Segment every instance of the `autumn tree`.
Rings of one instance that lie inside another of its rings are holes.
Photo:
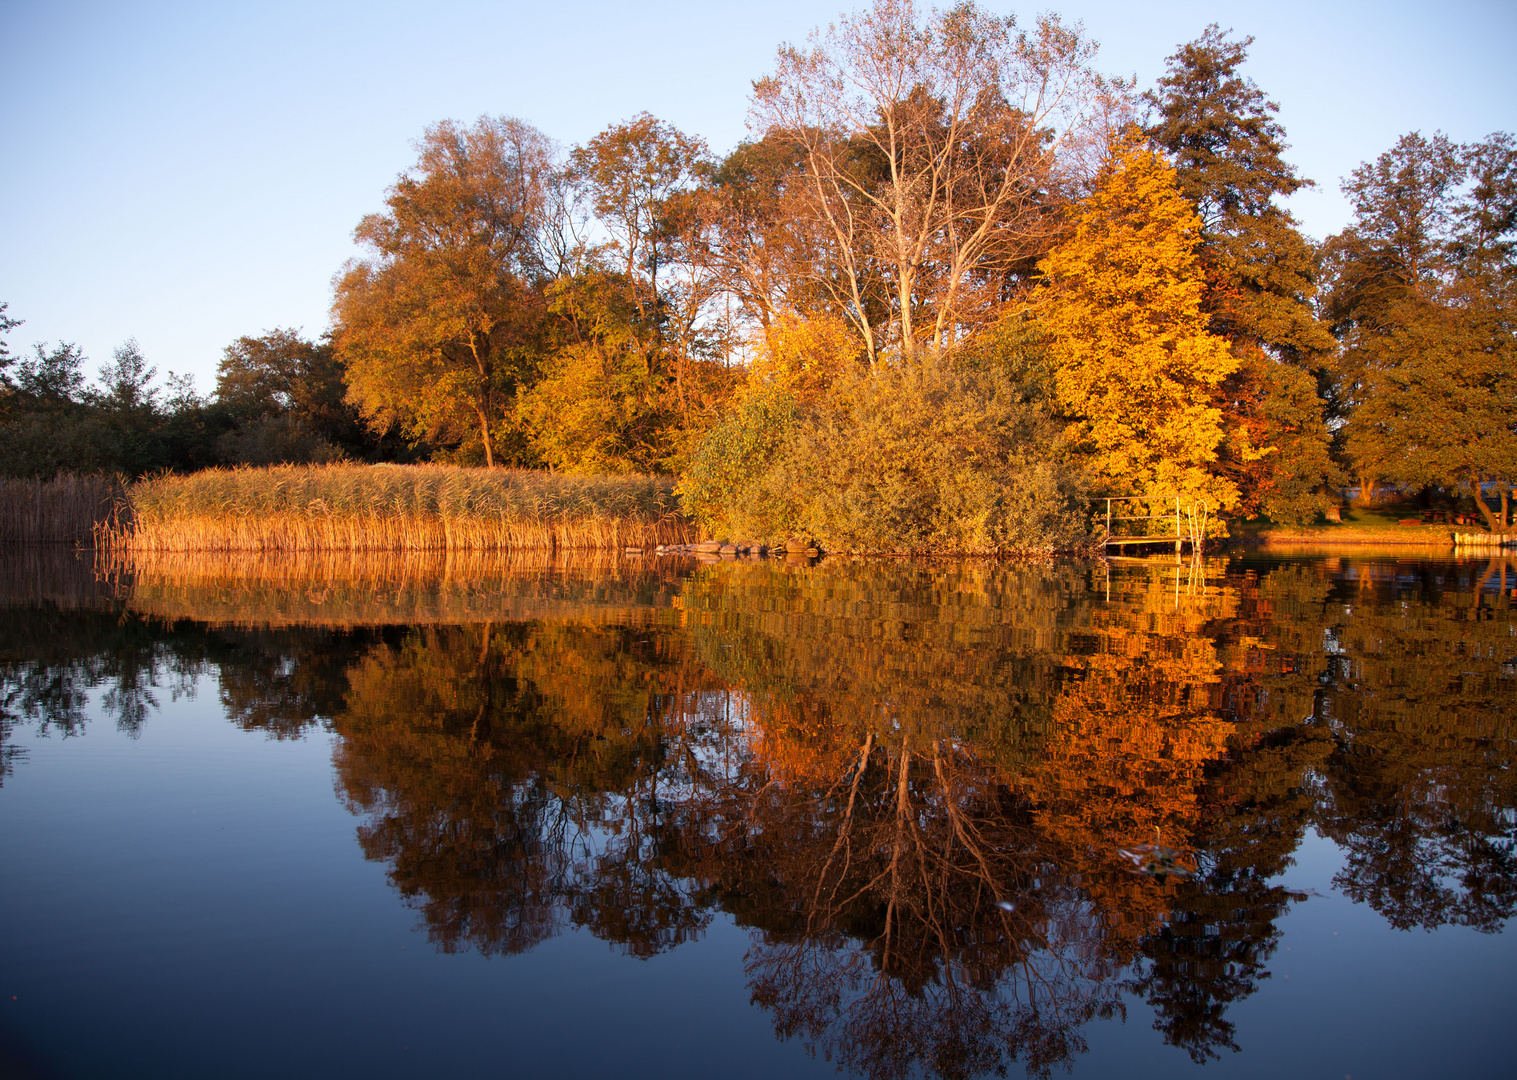
[[[758,329],[757,338],[766,346],[772,345],[775,331],[785,321],[822,319],[847,326],[841,310],[830,303],[831,293],[815,284],[819,274],[814,262],[822,245],[816,242],[804,212],[806,183],[803,149],[781,131],[741,143],[708,173],[705,187],[710,224],[708,257],[725,295],[735,300],[742,316]]]
[[[300,378],[300,369],[308,362],[314,346],[294,330],[276,328],[257,337],[244,335],[225,348],[217,370],[216,397],[221,403],[241,416],[261,418],[280,414],[293,407],[296,381]]]
[[[100,389],[89,394],[99,422],[105,429],[114,467],[131,475],[139,475],[170,465],[169,449],[164,443],[162,427],[166,418],[155,381],[158,369],[148,362],[135,338],[129,338],[113,350],[112,359],[100,367],[97,378]]]
[[[46,341],[34,344],[32,355],[19,360],[15,384],[21,400],[36,410],[58,410],[82,403],[86,392],[87,378],[82,368],[86,358],[77,345],[62,341],[49,350]]]
[[[555,176],[552,145],[540,132],[518,119],[483,116],[470,128],[448,120],[428,128],[418,147],[418,162],[388,190],[386,211],[364,217],[354,237],[371,251],[370,257],[350,263],[337,282],[333,308],[335,346],[347,372],[350,399],[378,431],[397,427],[411,438],[458,445],[493,466],[500,448],[508,459],[529,457],[511,422],[516,390],[534,371],[544,306],[540,288],[549,273]]]
[[[1479,144],[1460,147],[1441,134],[1410,133],[1375,161],[1358,167],[1343,188],[1354,202],[1355,223],[1328,243],[1334,279],[1329,308],[1344,345],[1339,391],[1347,407],[1346,440],[1367,493],[1381,479],[1418,486],[1466,487],[1493,529],[1507,525],[1507,492],[1517,479],[1512,419],[1517,402],[1517,344],[1513,332],[1514,239],[1517,235],[1517,199],[1514,195],[1517,152],[1509,135],[1496,134]],[[1493,514],[1481,493],[1490,481],[1502,492],[1502,511]]]
[[[1169,58],[1168,72],[1144,98],[1152,112],[1144,134],[1174,163],[1180,191],[1197,206],[1201,221],[1199,255],[1205,283],[1202,305],[1210,332],[1228,339],[1239,366],[1216,387],[1215,397],[1231,431],[1219,449],[1219,468],[1239,486],[1243,509],[1285,520],[1304,521],[1334,502],[1326,487],[1337,478],[1319,386],[1336,349],[1334,338],[1312,310],[1318,279],[1315,252],[1290,213],[1276,201],[1311,185],[1285,159],[1284,131],[1275,118],[1279,107],[1240,71],[1253,38],[1232,39],[1214,24]]]
[[[84,372],[85,356],[77,345],[63,341],[52,347],[41,341],[16,362],[3,424],[0,428],[0,474],[48,479],[61,471],[89,472],[110,470],[114,465],[109,435],[91,401],[94,396]]]
[[[520,412],[533,438],[536,453],[551,467],[563,471],[613,473],[667,471],[676,452],[678,416],[668,374],[648,324],[641,319],[634,297],[636,292],[621,275],[601,269],[589,268],[554,282],[547,290],[549,321],[539,379],[520,398]]]
[[[1222,411],[1215,405],[1215,388],[1239,366],[1225,339],[1209,332],[1202,307],[1204,284],[1197,254],[1201,225],[1197,212],[1179,190],[1175,170],[1150,151],[1131,145],[1120,148],[1087,201],[1072,236],[1039,264],[1047,278],[1045,322],[1055,374],[1057,403],[1069,419],[1069,432],[1099,491],[1116,495],[1180,496],[1207,500],[1214,511],[1235,506],[1238,488],[1215,467],[1224,436]]]
[[[719,288],[708,262],[706,197],[699,184],[708,166],[704,143],[645,113],[625,123],[611,126],[572,152],[566,176],[577,205],[590,211],[593,226],[559,277],[546,290],[549,313],[539,380],[522,396],[521,413],[541,458],[553,467],[573,471],[670,471],[680,459],[689,433],[707,425],[733,378],[719,360],[726,333],[713,303]],[[589,242],[599,232],[605,242]]]
[[[676,218],[681,212],[681,197],[693,190],[707,155],[705,143],[644,112],[625,124],[613,125],[571,152],[571,178],[581,187],[598,220],[611,236],[612,254],[625,280],[636,287],[632,298],[642,318],[658,326],[663,318],[663,282],[679,270],[674,252],[679,240]]]
[[[922,17],[911,0],[879,0],[872,8],[843,18],[803,46],[783,45],[772,74],[756,82],[750,123],[764,138],[793,142],[801,165],[793,206],[818,254],[803,263],[811,286],[826,293],[832,309],[851,323],[871,365],[892,354],[911,355],[924,345],[938,350],[958,342],[992,317],[1012,269],[1045,248],[1050,225],[1049,203],[1060,184],[1058,153],[1081,133],[1090,96],[1101,84],[1087,67],[1095,49],[1079,32],[1046,15],[1027,31],[967,3]]]
[[[0,474],[48,478],[60,472],[118,472],[134,476],[165,468],[182,468],[196,463],[196,451],[206,440],[187,437],[201,405],[172,392],[179,381],[170,373],[170,393],[166,399],[155,382],[158,370],[148,362],[136,340],[130,338],[113,350],[112,359],[99,367],[93,386],[85,373],[86,358],[76,345],[36,343],[31,355],[20,358],[13,375],[0,366]]]
[[[156,408],[158,392],[152,385],[158,370],[146,360],[136,339],[130,338],[113,351],[112,360],[100,367],[98,380],[101,387],[99,402],[109,409],[122,412],[152,411]]]

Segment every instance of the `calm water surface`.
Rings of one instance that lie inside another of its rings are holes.
[[[87,558],[9,552],[0,576],[0,1075],[28,1077],[745,1076],[1102,1076],[1511,1077],[1517,1043],[1517,769],[1517,564],[1360,556],[1062,565],[456,561],[182,562],[96,571]]]

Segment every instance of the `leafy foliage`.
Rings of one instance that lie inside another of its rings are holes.
[[[351,263],[338,283],[333,307],[336,350],[347,371],[350,399],[379,431],[398,427],[410,438],[463,447],[494,464],[498,442],[509,460],[524,461],[530,454],[502,425],[517,388],[530,373],[541,329],[542,301],[536,283],[544,275],[553,177],[550,146],[540,132],[516,119],[483,117],[469,129],[447,121],[429,128],[422,141],[416,167],[389,190],[387,212],[367,216],[354,235],[375,252],[369,260]]]
[[[746,394],[728,416],[707,430],[693,451],[689,465],[681,477],[678,492],[686,512],[712,534],[733,537],[781,538],[797,530],[796,493],[779,489],[770,476],[800,417],[796,401],[786,393]]]
[[[1217,467],[1240,489],[1240,509],[1251,514],[1262,510],[1276,520],[1304,523],[1334,502],[1327,488],[1341,479],[1329,452],[1330,438],[1318,389],[1336,346],[1312,307],[1318,278],[1315,252],[1289,213],[1275,201],[1312,185],[1285,161],[1284,133],[1275,117],[1279,108],[1239,71],[1253,38],[1232,41],[1214,24],[1170,58],[1168,72],[1144,98],[1155,113],[1144,134],[1174,162],[1179,190],[1198,207],[1201,218],[1199,254],[1205,281],[1202,303],[1210,332],[1227,338],[1240,363],[1213,391],[1227,422]]]
[[[1355,203],[1355,224],[1328,244],[1335,278],[1330,307],[1345,345],[1338,392],[1346,410],[1346,442],[1366,482],[1384,479],[1416,485],[1464,486],[1493,527],[1505,527],[1507,497],[1494,515],[1480,493],[1493,480],[1503,493],[1517,483],[1517,440],[1513,439],[1517,400],[1517,339],[1513,331],[1517,186],[1517,151],[1508,135],[1495,135],[1481,144],[1461,148],[1439,133],[1429,139],[1413,132],[1372,163],[1359,167],[1344,187]]]
[[[1030,401],[1003,372],[955,364],[948,358],[923,353],[915,360],[845,373],[817,402],[802,408],[787,394],[753,395],[733,418],[707,433],[681,491],[688,507],[717,532],[775,538],[800,533],[815,538],[830,550],[868,552],[948,551],[985,553],[1052,549],[1070,545],[1080,532],[1073,473],[1060,460],[1057,432],[1044,403]]]
[[[1214,403],[1214,389],[1239,366],[1225,339],[1210,334],[1202,307],[1203,281],[1196,251],[1200,238],[1200,217],[1178,189],[1175,170],[1149,151],[1130,145],[1120,148],[1085,205],[1072,236],[1040,264],[1048,283],[1045,317],[1060,409],[1070,418],[1069,434],[1098,492],[1116,495],[1175,495],[1208,500],[1215,511],[1237,503],[1237,487],[1216,469],[1217,451],[1223,440],[1222,413]]]
[[[787,185],[795,238],[804,246],[790,265],[832,316],[849,322],[869,363],[958,344],[995,318],[1007,281],[1044,250],[1055,220],[1046,212],[1050,192],[1059,189],[1058,152],[1082,142],[1092,121],[1092,106],[1109,87],[1090,68],[1094,48],[1080,30],[1047,13],[1027,28],[965,2],[945,11],[920,12],[912,0],[879,0],[871,8],[844,16],[802,46],[788,44],[779,49],[773,73],[754,83],[753,123],[765,138],[791,142],[800,168]]]
[[[672,378],[659,362],[660,352],[648,323],[638,315],[635,289],[621,276],[595,271],[555,282],[549,289],[550,310],[558,318],[554,327],[555,346],[545,360],[538,382],[522,392],[519,409],[539,455],[552,468],[572,472],[609,473],[666,471],[673,452],[675,423]]]
[[[1513,258],[1517,248],[1517,144],[1504,132],[1467,146],[1413,133],[1350,179],[1356,224],[1316,249],[1282,202],[1312,184],[1290,163],[1277,105],[1244,73],[1251,41],[1212,26],[1177,50],[1148,94],[1095,72],[1093,42],[1051,14],[1023,24],[964,3],[939,12],[906,0],[875,0],[796,45],[784,44],[751,97],[752,138],[718,160],[701,139],[643,112],[563,151],[523,120],[490,116],[426,128],[414,163],[354,232],[366,256],[345,266],[335,286],[332,336],[313,343],[279,328],[228,346],[211,400],[183,386],[164,397],[143,354],[130,341],[89,387],[77,348],[64,344],[16,359],[0,339],[0,471],[41,478],[63,470],[186,470],[209,465],[392,459],[537,468],[576,474],[674,473],[700,519],[716,532],[779,535],[799,530],[862,550],[999,550],[1064,542],[1065,454],[1073,454],[1093,491],[1203,500],[1213,510],[1303,524],[1335,505],[1350,470],[1368,497],[1381,482],[1469,491],[1495,528],[1510,525],[1513,487]],[[1023,449],[1048,412],[1062,416],[1065,443]],[[966,425],[931,420],[930,409],[962,406]],[[20,325],[0,303],[0,335]]]

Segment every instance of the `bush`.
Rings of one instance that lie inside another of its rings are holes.
[[[308,429],[292,416],[277,416],[252,421],[221,435],[216,442],[217,455],[224,464],[261,466],[295,464],[328,464],[344,460],[346,455],[321,435]]]
[[[0,476],[46,480],[63,473],[93,473],[114,471],[118,466],[116,441],[111,430],[96,416],[58,411],[24,414],[0,426]]]
[[[677,489],[686,513],[710,533],[731,536],[779,538],[795,531],[797,507],[790,493],[777,489],[770,476],[779,455],[800,417],[796,401],[787,392],[768,395],[753,394],[742,399],[733,414],[707,431],[697,445]]]
[[[781,402],[751,402],[703,441],[681,488],[688,511],[712,532],[772,539],[803,532],[835,551],[991,553],[1046,551],[1077,544],[1084,530],[1075,473],[1062,463],[1058,430],[1044,402],[1028,394],[1001,369],[955,366],[948,358],[929,358],[843,375],[815,406],[786,413]]]

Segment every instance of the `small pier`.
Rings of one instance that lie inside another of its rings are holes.
[[[1471,553],[1477,551],[1484,551],[1517,548],[1517,532],[1471,532],[1453,531],[1452,536],[1455,552]]]
[[[1177,556],[1188,546],[1194,554],[1202,551],[1212,510],[1205,500],[1186,500],[1178,494],[1156,494],[1105,497],[1091,500],[1099,514],[1104,504],[1104,532],[1099,537],[1106,550],[1158,544],[1173,545]],[[1122,512],[1145,507],[1149,512],[1139,514]]]

